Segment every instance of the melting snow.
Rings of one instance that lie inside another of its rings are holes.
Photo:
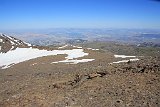
[[[136,58],[135,57],[137,56],[132,56],[120,55],[114,55],[115,58],[135,58],[133,59],[125,60],[109,63],[112,64],[121,63],[131,61],[138,61],[140,59]]]
[[[79,63],[92,61],[96,59],[88,59],[76,60],[78,59],[74,60],[69,60],[67,59],[62,61],[52,62],[53,63],[64,63],[75,64]]]
[[[3,39],[0,39],[0,42],[3,42]]]
[[[87,48],[88,50],[92,50],[92,48]]]
[[[5,36],[9,38],[12,45],[18,45],[15,43],[16,42],[12,37],[8,36]],[[13,41],[14,41],[14,42],[13,42]]]
[[[26,42],[18,40],[12,37],[8,36],[5,36],[9,38],[12,45],[22,45],[20,44],[24,43],[28,46],[32,46],[32,45]]]
[[[31,44],[23,41],[26,45],[27,43],[27,46],[33,46]]]
[[[82,47],[76,46],[72,46],[76,48],[82,49]]]
[[[140,59],[136,58],[134,59],[130,59],[130,61],[138,61]]]
[[[69,45],[65,45],[63,46],[58,48],[58,49],[62,49],[68,46]]]
[[[94,50],[100,50],[98,49],[91,49]]]
[[[135,58],[137,56],[132,56],[120,55],[114,55],[115,58]]]
[[[131,61],[138,61],[139,59],[137,57],[136,59],[132,59],[119,61],[110,63],[111,64],[119,63]]]
[[[89,50],[99,50],[99,49],[87,48]]]
[[[34,48],[33,48],[29,47],[31,48],[17,48],[14,50],[12,50],[6,53],[0,53],[0,68],[1,66],[3,70],[4,69],[7,68],[11,66],[11,64],[15,64],[25,61],[36,58],[50,55],[66,54],[69,56],[65,57],[67,59],[63,61],[59,61],[62,62],[71,62],[76,64],[77,63],[82,62],[86,62],[94,60],[95,59],[87,59],[77,60],[73,60],[73,59],[81,57],[88,55],[88,53],[83,52],[83,49],[79,49],[65,50],[52,50],[54,51],[41,50]]]
[[[10,41],[12,45],[18,45],[16,44],[12,41]]]
[[[10,50],[13,50],[14,48],[14,46],[12,46]]]

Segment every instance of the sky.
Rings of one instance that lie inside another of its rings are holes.
[[[157,0],[0,0],[0,29],[6,29],[4,30],[15,29],[31,29],[62,28],[143,28],[160,29],[160,2]]]

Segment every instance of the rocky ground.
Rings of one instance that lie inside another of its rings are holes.
[[[30,60],[22,63],[17,64],[9,68],[4,70],[0,69],[0,106],[3,107],[67,107],[160,107],[160,56],[148,56],[140,57],[140,61],[115,64],[108,64],[114,61],[119,60],[114,58],[113,53],[106,51],[102,50],[96,51],[88,50],[84,50],[89,53],[89,56],[84,56],[87,58],[95,58],[95,60],[91,62],[75,64],[66,64],[62,63],[54,64],[50,64],[51,62],[59,60],[64,59],[65,55],[51,56],[44,57]]]

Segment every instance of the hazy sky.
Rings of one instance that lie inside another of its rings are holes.
[[[160,2],[152,0],[0,0],[0,29],[24,29],[31,28],[29,29],[36,28],[62,28],[60,27],[67,28],[122,28],[156,28],[160,29]]]

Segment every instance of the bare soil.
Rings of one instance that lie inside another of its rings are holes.
[[[4,70],[0,69],[0,106],[3,107],[160,107],[160,57],[142,57],[140,61],[134,62],[123,63],[117,64],[107,64],[120,59],[115,59],[112,53],[100,51],[84,50],[89,53],[89,56],[85,56],[84,58],[94,58],[95,60],[91,62],[75,64],[67,64],[61,63],[55,64],[51,64],[51,62],[60,60],[64,60],[65,55],[50,56],[34,59],[24,62],[15,65],[9,68]]]

